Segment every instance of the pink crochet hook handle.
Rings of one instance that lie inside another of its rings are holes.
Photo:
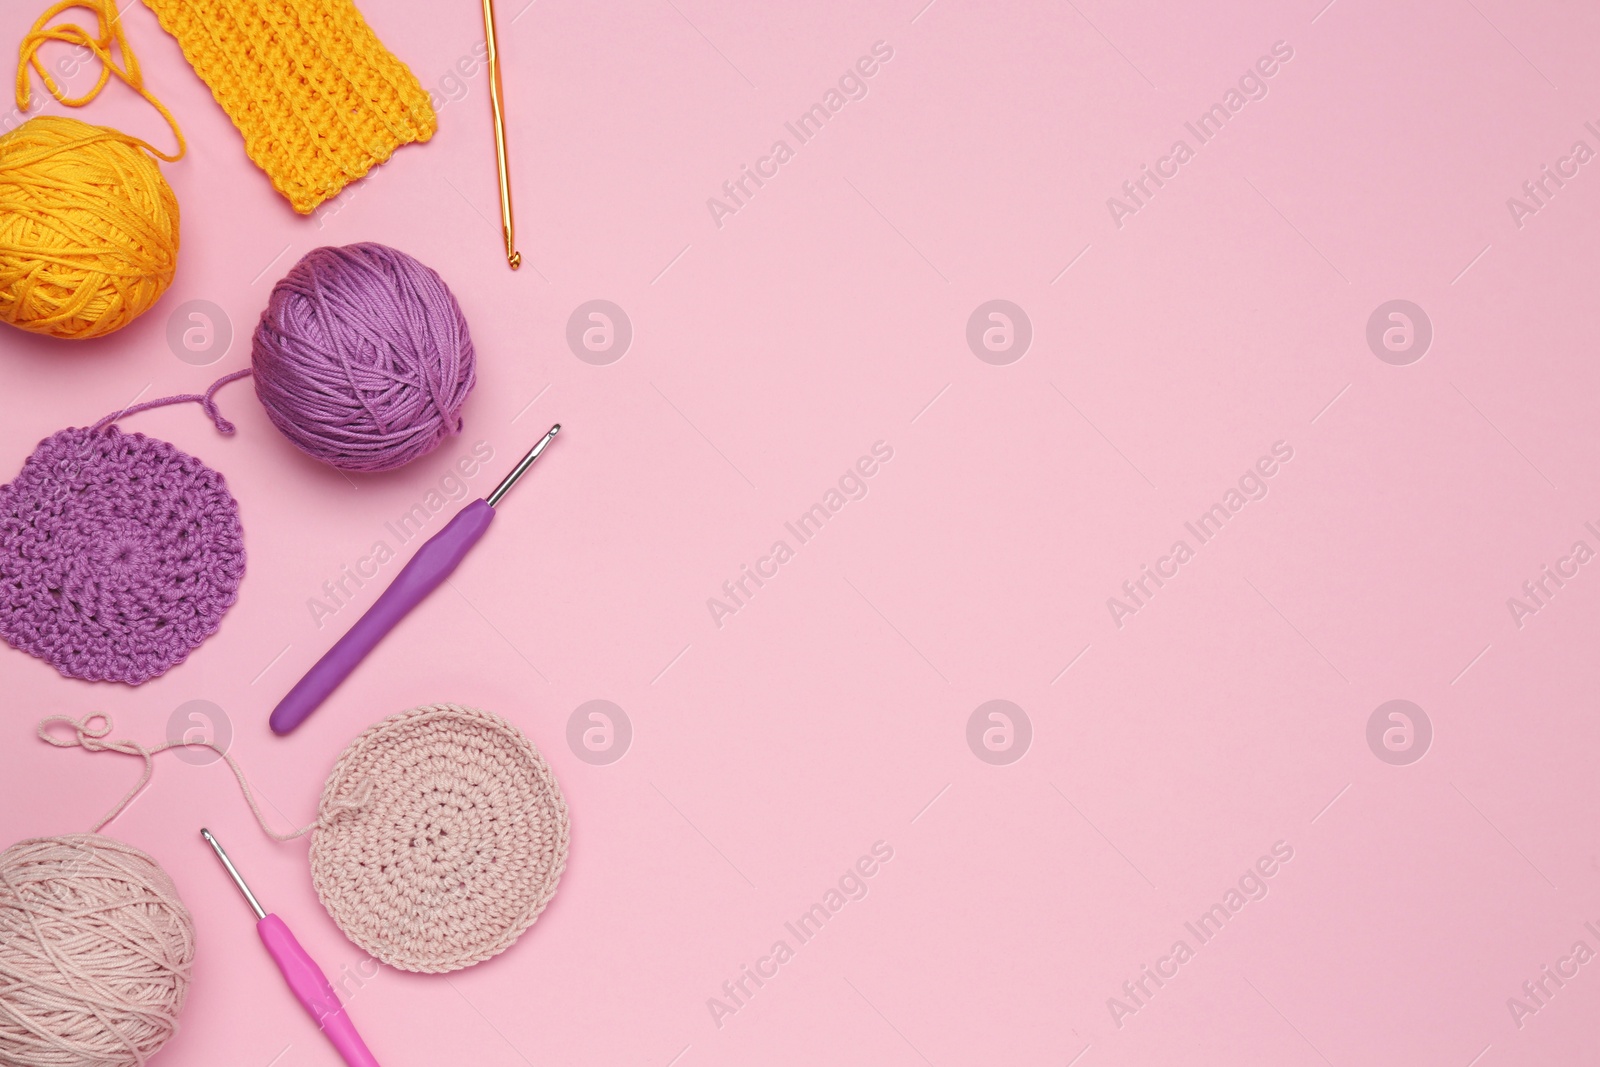
[[[258,920],[257,930],[262,942],[280,969],[290,989],[349,1067],[379,1067],[378,1062],[369,1050],[346,1013],[321,969],[304,950],[287,926],[277,915],[269,913]]]
[[[557,423],[522,459],[513,471],[485,498],[469,503],[438,533],[424,544],[367,611],[282,699],[269,717],[270,728],[278,735],[288,734],[308,718],[383,639],[387,634],[451,574],[486,531],[494,516],[494,506],[537,458],[561,428]]]
[[[331,985],[320,968],[299,943],[285,923],[275,914],[266,913],[210,830],[202,828],[201,835],[212,848],[257,917],[257,930],[262,942],[277,965],[292,993],[319,1027],[349,1067],[380,1067],[346,1013]]]

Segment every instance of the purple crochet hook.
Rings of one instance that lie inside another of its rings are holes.
[[[321,658],[278,704],[269,720],[273,733],[286,735],[308,718],[396,624],[451,574],[486,531],[495,514],[494,507],[542,453],[561,428],[556,423],[487,497],[468,504],[438,533],[421,546],[384,592],[351,629]]]

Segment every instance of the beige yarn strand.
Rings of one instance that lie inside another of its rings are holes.
[[[129,739],[106,741],[112,729],[111,719],[97,712],[79,720],[60,715],[45,718],[38,724],[38,736],[49,744],[64,748],[80,747],[90,752],[110,751],[142,758],[145,767],[139,781],[91,829],[96,834],[123,813],[153,777],[153,757],[171,749],[187,747],[204,747],[214,752],[224,760],[232,772],[251,811],[262,830],[273,839],[282,842],[294,840],[326,824],[344,811],[359,809],[365,802],[370,790],[368,783],[361,783],[348,799],[325,804],[314,822],[286,833],[277,832],[269,826],[242,769],[233,757],[210,742],[175,740],[148,749]],[[74,734],[68,739],[51,731],[57,725],[71,726]]]

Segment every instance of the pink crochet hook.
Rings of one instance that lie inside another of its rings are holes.
[[[258,935],[278,966],[291,990],[349,1067],[379,1067],[378,1062],[367,1047],[347,1015],[323,972],[305,951],[279,916],[265,912],[221,846],[209,830],[201,828],[201,835],[212,848],[256,915]]]
[[[275,734],[286,735],[308,718],[380,642],[382,638],[454,571],[467,553],[485,533],[494,516],[494,506],[535,461],[562,428],[556,423],[487,497],[468,504],[440,532],[425,542],[370,608],[282,699],[268,719]]]

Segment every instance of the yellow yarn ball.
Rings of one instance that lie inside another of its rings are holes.
[[[158,301],[174,278],[179,242],[179,210],[176,198],[144,142],[115,130],[64,117],[38,116],[0,138],[0,320],[25,330],[65,339],[89,339],[107,335],[130,323]]]

